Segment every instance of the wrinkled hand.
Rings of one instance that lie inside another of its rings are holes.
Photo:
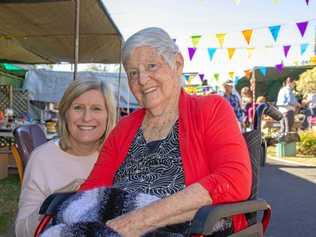
[[[118,217],[114,219],[107,221],[106,224],[108,226],[117,232],[123,237],[139,237],[143,235],[146,231],[145,231],[143,223],[144,223],[142,219],[141,221],[141,216],[140,212],[136,212],[134,211]]]

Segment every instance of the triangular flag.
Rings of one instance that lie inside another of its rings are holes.
[[[231,79],[235,78],[234,77],[235,72],[233,71],[229,72],[228,73]]]
[[[284,66],[282,62],[281,64],[279,64],[275,65],[276,68],[279,74],[281,74],[283,72]]]
[[[309,43],[304,43],[300,45],[300,54],[303,55],[306,51],[306,50],[309,45]]]
[[[204,74],[199,74],[200,79],[203,84],[204,77]]]
[[[253,31],[252,29],[245,29],[247,30],[243,30],[242,33],[248,45],[250,44],[251,39]]]
[[[296,23],[297,26],[299,30],[302,37],[304,36],[308,23],[308,21],[303,21],[305,22],[300,22]]]
[[[234,0],[235,4],[238,5],[240,4],[240,0]]]
[[[194,35],[192,36],[191,37],[192,43],[194,48],[196,48],[199,43],[200,39],[201,39],[201,35]]]
[[[196,51],[196,48],[193,48],[189,47],[188,49],[189,57],[190,61],[191,61]]]
[[[184,74],[185,81],[188,81],[190,77],[190,75],[188,74]]]
[[[307,0],[305,1],[307,6],[309,5],[309,0]]]
[[[252,56],[255,48],[246,48],[248,57],[250,59]]]
[[[282,25],[277,25],[273,26],[269,26],[269,29],[275,42],[276,42],[278,37],[281,26]]]
[[[284,45],[283,48],[284,54],[286,58],[291,47],[291,45]]]
[[[223,47],[224,42],[226,34],[227,33],[220,33],[216,34],[216,37],[221,48]]]
[[[266,76],[267,70],[267,68],[263,66],[259,67],[259,69],[260,73],[264,76]]]
[[[235,52],[236,48],[227,48],[228,56],[230,60],[231,60]]]
[[[210,60],[211,62],[212,60],[214,55],[217,49],[218,48],[208,48],[208,53]]]
[[[174,38],[172,39],[174,43],[176,43],[176,39]]]
[[[233,80],[233,84],[236,86],[238,82],[239,79],[241,79],[237,76],[235,76]]]
[[[245,75],[247,79],[250,79],[252,74],[252,70],[250,69],[246,69],[248,70],[244,70]]]
[[[219,73],[214,73],[213,76],[216,82],[217,81],[219,80]]]

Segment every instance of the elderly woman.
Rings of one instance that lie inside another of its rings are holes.
[[[39,217],[38,211],[43,201],[51,194],[57,191],[72,191],[79,187],[89,174],[98,157],[99,151],[103,144],[103,142],[115,124],[116,117],[114,100],[110,89],[101,81],[93,79],[73,81],[66,90],[59,104],[59,116],[58,127],[59,139],[50,141],[42,145],[34,150],[26,167],[19,204],[19,208],[16,223],[16,237],[24,236],[28,237],[33,236]]]
[[[123,48],[123,63],[128,76],[128,81],[131,91],[138,101],[142,108],[121,119],[118,125],[113,130],[106,141],[94,169],[85,183],[81,186],[81,190],[86,190],[102,186],[112,186],[135,192],[145,193],[155,195],[161,199],[141,208],[135,210],[106,222],[107,225],[125,237],[136,237],[161,227],[189,221],[201,206],[245,200],[249,197],[251,185],[251,167],[247,149],[231,107],[222,97],[214,95],[201,97],[187,95],[181,87],[181,81],[184,62],[177,46],[167,33],[159,28],[147,28],[132,35],[126,42]],[[226,224],[224,230],[230,232],[234,228],[240,228],[245,220],[240,215],[233,219],[233,225]]]

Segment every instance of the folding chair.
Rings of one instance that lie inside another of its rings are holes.
[[[271,207],[266,201],[258,199],[257,198],[259,179],[260,160],[263,152],[261,144],[262,144],[261,125],[261,118],[264,113],[276,120],[282,119],[282,115],[276,108],[264,102],[257,107],[255,117],[253,131],[245,132],[243,135],[247,143],[252,165],[253,181],[251,192],[251,194],[247,201],[230,204],[226,204],[207,206],[200,208],[193,219],[192,222],[189,236],[212,236],[212,231],[215,224],[224,218],[239,214],[245,214],[249,225],[243,230],[228,236],[233,237],[262,237],[268,226],[271,215]],[[37,228],[34,236],[37,237],[41,234],[45,227],[56,214],[61,203],[75,193],[56,193],[51,195],[45,200],[40,209],[40,214],[44,216]],[[263,212],[262,219],[258,222],[258,212]]]

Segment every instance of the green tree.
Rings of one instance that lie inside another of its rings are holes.
[[[296,88],[301,94],[306,95],[309,93],[315,92],[316,90],[316,67],[313,68],[304,72],[299,76],[299,81],[298,79],[297,84]]]

